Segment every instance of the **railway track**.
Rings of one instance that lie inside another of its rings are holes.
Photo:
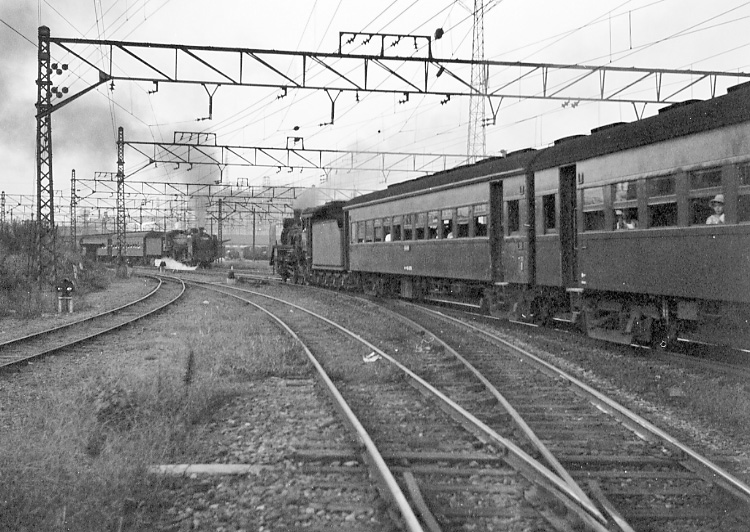
[[[509,439],[501,436],[375,345],[330,319],[300,306],[249,290],[202,285],[209,289],[231,294],[271,314],[281,326],[304,343],[311,364],[315,366],[351,429],[355,445],[320,448],[319,442],[301,442],[295,456],[318,463],[332,460],[357,463],[355,468],[335,466],[328,472],[361,471],[369,465],[369,474],[378,480],[381,495],[396,518],[407,530],[499,529],[518,530],[569,530],[572,525],[584,530],[610,530],[605,517],[583,493],[570,476],[564,478],[530,456]],[[348,316],[362,327],[368,315]],[[390,361],[368,365],[381,357]],[[339,376],[335,384],[327,371]],[[349,371],[360,376],[351,380]]]
[[[176,279],[168,282],[155,278],[156,282],[154,289],[143,297],[122,306],[86,318],[71,322],[40,332],[16,338],[0,343],[0,372],[7,371],[74,345],[108,333],[134,322],[158,311],[174,302],[182,296],[185,290],[184,282]]]
[[[422,365],[416,371],[427,376],[456,400],[502,434],[522,433],[528,453],[545,455],[547,449],[622,530],[653,531],[746,531],[750,508],[750,488],[686,446],[610,399],[532,355],[511,345],[488,331],[444,314],[412,305],[388,304],[403,320],[412,319],[423,332]],[[484,384],[472,389],[467,380],[467,372]]]

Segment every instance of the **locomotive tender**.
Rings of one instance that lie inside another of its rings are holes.
[[[302,211],[302,256],[294,260],[299,276],[313,284],[359,288],[373,293],[411,298],[447,298],[480,305],[489,312],[541,323],[557,320],[578,324],[589,336],[627,344],[670,345],[678,336],[746,348],[750,345],[750,83],[730,88],[726,94],[706,101],[690,101],[664,108],[658,115],[630,123],[619,123],[595,129],[590,134],[561,139],[549,148],[523,150],[406,182],[344,202],[337,202]],[[706,225],[716,199],[724,201],[723,224]]]

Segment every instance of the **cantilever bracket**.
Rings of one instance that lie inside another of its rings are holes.
[[[202,84],[203,88],[207,92],[209,99],[209,109],[208,116],[206,117],[196,119],[196,121],[212,120],[212,115],[213,97],[216,91],[220,86],[220,84],[217,84],[213,91],[209,91],[207,84]]]
[[[333,125],[335,116],[335,103],[337,99],[344,90],[337,90],[336,93],[337,93],[335,97],[332,97],[331,94],[332,91],[328,89],[323,89],[331,102],[331,115],[330,122],[323,123],[319,124],[320,126]]]
[[[504,97],[500,97],[500,100],[496,109],[493,104],[492,98],[486,97],[489,104],[492,116],[491,120],[486,118],[485,118],[483,126],[493,125],[492,126],[496,125],[496,118],[499,112],[499,109],[502,104]]]

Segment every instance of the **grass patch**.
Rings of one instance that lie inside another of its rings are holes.
[[[142,530],[165,508],[160,496],[162,483],[169,480],[149,478],[145,473],[148,465],[187,462],[204,451],[193,447],[194,436],[220,407],[245,389],[254,380],[270,376],[289,377],[309,375],[309,365],[298,347],[281,335],[267,319],[247,307],[199,292],[176,310],[130,328],[111,340],[80,348],[76,354],[53,358],[15,374],[0,376],[0,531],[74,531],[83,532]]]

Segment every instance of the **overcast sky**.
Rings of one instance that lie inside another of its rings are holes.
[[[35,117],[38,26],[47,25],[53,37],[101,39],[334,53],[340,31],[432,35],[440,27],[446,34],[432,45],[435,58],[472,58],[472,0],[455,1],[443,0],[264,0],[2,0],[0,8],[0,189],[9,194],[35,194]],[[104,85],[53,114],[53,170],[55,190],[69,198],[71,168],[82,179],[91,179],[96,171],[116,172],[116,129],[122,125],[129,140],[172,141],[174,131],[214,132],[221,144],[285,147],[288,136],[302,136],[307,149],[465,153],[467,145],[469,98],[455,98],[443,105],[437,96],[414,97],[399,105],[400,95],[343,94],[337,99],[335,124],[320,126],[330,120],[330,98],[322,91],[291,91],[282,99],[278,89],[220,88],[214,97],[212,121],[196,121],[208,114],[208,97],[201,86],[163,85],[152,95],[152,84],[117,82],[114,91]],[[485,1],[485,59],[725,71],[750,72],[750,3],[733,0],[517,0]],[[582,133],[606,123],[636,119],[631,104],[589,103],[563,107],[559,101],[505,100],[500,107],[497,125],[487,128],[487,154],[548,145],[559,137]],[[130,179],[179,182],[212,181],[261,183],[264,177],[278,185],[321,186],[321,171],[294,172],[228,167],[221,177],[216,166],[187,170],[161,165],[141,170]],[[330,175],[327,186],[373,190],[404,179],[408,175],[342,171]],[[77,91],[86,86],[75,74],[81,66],[71,63],[69,72],[54,81]],[[143,165],[144,160],[126,150],[126,175]],[[709,95],[699,87],[685,92],[685,98],[705,98]],[[93,61],[102,62],[100,49],[91,48]],[[65,60],[62,52],[53,48],[53,60]],[[657,105],[646,106],[646,115],[657,113]],[[401,55],[414,52],[407,43]]]

